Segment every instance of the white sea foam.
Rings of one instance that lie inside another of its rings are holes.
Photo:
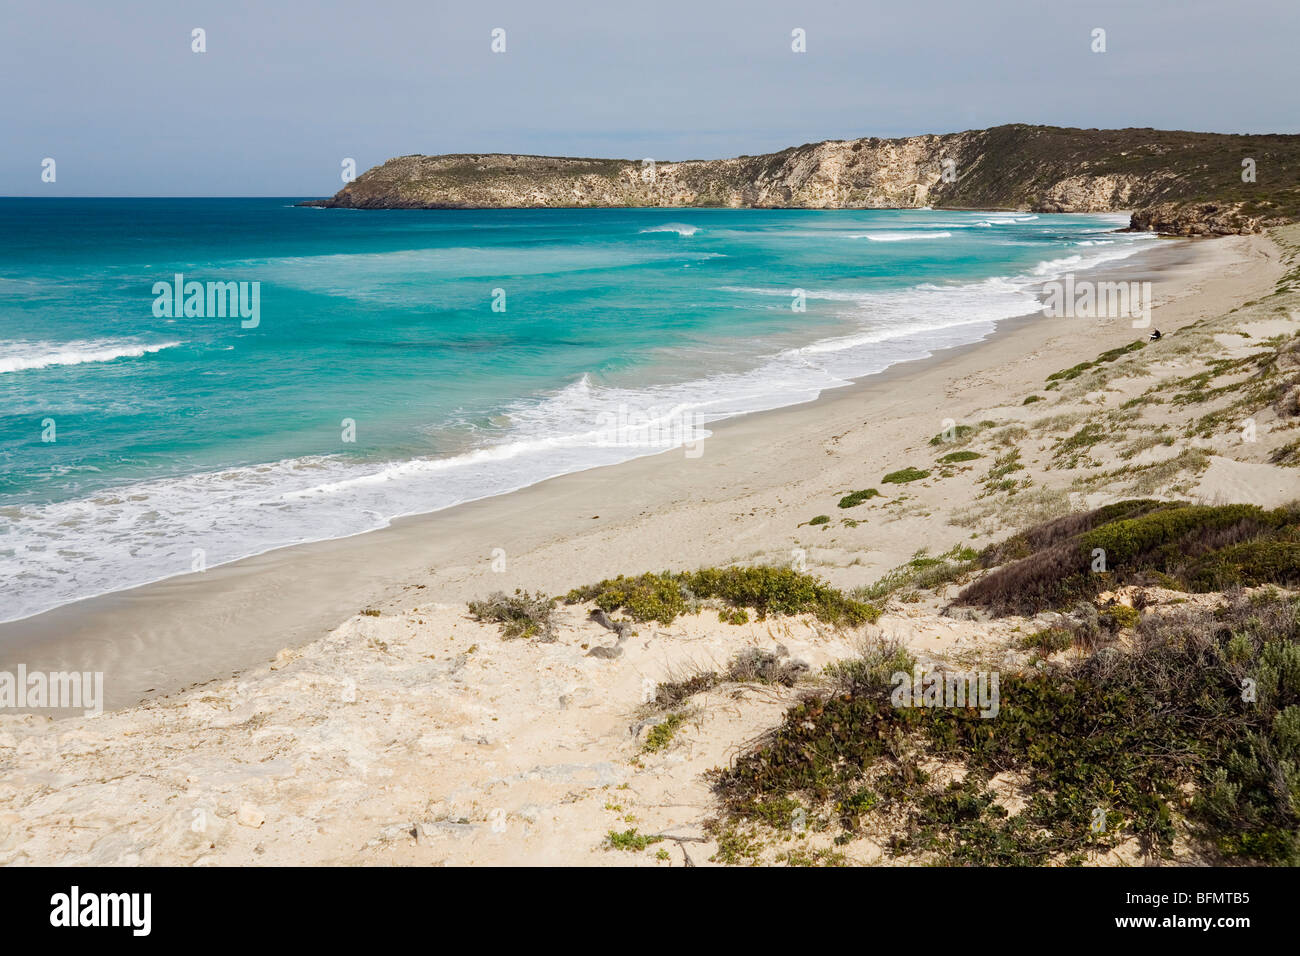
[[[675,233],[681,236],[686,237],[694,236],[699,230],[697,226],[681,223],[667,223],[650,227],[639,230],[640,234],[655,233]]]
[[[137,343],[118,340],[85,340],[60,343],[41,341],[28,342],[18,341],[0,342],[0,374],[59,366],[77,365],[87,363],[108,362],[124,358],[137,358],[183,344],[175,341],[152,344]]]
[[[1094,268],[1104,263],[1128,257],[1138,250],[1138,246],[1126,244],[1114,249],[1105,249],[1089,255],[1077,254],[1040,263],[1030,272],[1034,277],[1043,278],[1062,275],[1067,272],[1077,272]]]
[[[944,238],[950,238],[952,234],[946,231],[938,232],[913,232],[897,231],[895,232],[885,232],[853,234],[849,237],[855,239],[864,238],[872,241],[883,242],[888,242],[918,240],[928,240]]]

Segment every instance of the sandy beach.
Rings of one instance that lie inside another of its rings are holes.
[[[1058,404],[1020,405],[1050,374],[1145,335],[1126,320],[1054,319],[1036,315],[1002,322],[986,340],[899,365],[805,404],[731,419],[713,426],[697,458],[680,449],[546,481],[514,493],[396,521],[390,527],[358,536],[285,548],[208,570],[78,602],[0,627],[0,669],[103,671],[107,708],[119,707],[253,667],[281,650],[321,637],[364,608],[393,609],[420,598],[462,602],[495,590],[538,589],[555,594],[611,575],[732,563],[789,563],[792,549],[806,549],[808,566],[838,587],[866,583],[923,547],[943,551],[964,538],[978,547],[1006,526],[979,527],[976,535],[933,519],[969,502],[971,482],[959,480],[922,490],[889,520],[831,532],[800,526],[815,515],[833,513],[839,496],[929,455],[927,440],[952,422],[984,418],[1033,421],[1062,412]],[[1095,279],[1152,281],[1158,305],[1153,325],[1169,333],[1206,316],[1220,314],[1271,289],[1282,269],[1275,246],[1264,237],[1230,237],[1207,242],[1173,240],[1088,275]]]
[[[900,366],[800,405],[716,425],[698,457],[674,451],[547,481],[519,492],[401,521],[375,533],[292,548],[74,605],[0,628],[0,668],[103,670],[109,712],[95,718],[0,715],[0,863],[236,864],[240,863],[706,865],[719,851],[703,824],[713,810],[705,771],[724,765],[778,718],[798,691],[770,685],[724,685],[702,695],[688,711],[677,744],[661,751],[646,747],[645,689],[756,648],[818,668],[849,655],[864,637],[895,639],[922,660],[1001,660],[1014,667],[1023,619],[973,620],[942,616],[937,601],[890,605],[875,626],[840,630],[805,616],[724,625],[709,613],[639,628],[616,657],[589,654],[614,640],[578,605],[560,607],[556,642],[510,641],[466,613],[465,602],[493,591],[542,590],[552,595],[617,574],[729,564],[799,564],[840,588],[866,586],[919,551],[984,545],[1044,518],[1138,494],[1277,505],[1300,494],[1294,470],[1266,464],[1293,427],[1260,418],[1258,442],[1240,443],[1235,422],[1211,438],[1146,440],[1194,413],[1158,408],[1169,423],[1126,417],[1134,399],[1300,325],[1295,310],[1258,304],[1286,270],[1288,250],[1268,236],[1169,242],[1105,271],[1105,278],[1153,281],[1161,341],[1047,389],[1048,376],[1147,336],[1127,320],[1021,318],[980,343]],[[931,439],[953,423],[973,425],[980,461],[944,467]],[[1061,462],[1060,440],[1100,415],[1113,424],[1082,461]],[[608,850],[605,834],[632,828],[657,838],[644,854]],[[884,847],[865,839],[848,849],[850,863],[881,862]],[[873,486],[882,494],[852,511],[836,507],[843,494]],[[931,471],[926,479],[891,486],[881,477],[908,466]],[[986,472],[994,462],[1016,460],[1012,486],[998,486]],[[1135,849],[1105,862],[1137,862]]]

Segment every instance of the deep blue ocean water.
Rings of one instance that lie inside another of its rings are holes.
[[[22,617],[69,601],[182,573],[289,544],[359,533],[393,519],[523,487],[551,476],[649,453],[708,433],[702,427],[728,415],[797,403],[896,362],[987,335],[996,320],[1036,311],[1036,288],[1053,276],[1133,253],[1152,237],[1114,233],[1126,217],[894,211],[600,210],[369,212],[296,208],[289,199],[0,200],[0,621]],[[180,274],[186,282],[234,282],[258,292],[256,321],[210,314],[203,294],[186,315],[155,289]]]

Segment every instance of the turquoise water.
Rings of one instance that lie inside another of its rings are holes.
[[[429,511],[684,442],[707,456],[706,425],[729,415],[806,401],[857,376],[988,334],[996,320],[1036,311],[1035,291],[1047,278],[1135,252],[1151,237],[1114,233],[1125,217],[890,211],[599,210],[372,212],[294,208],[291,200],[9,200],[0,207],[0,620],[299,542],[359,533],[405,514]],[[256,326],[236,316],[166,314],[154,289],[180,273],[189,281],[258,285]]]

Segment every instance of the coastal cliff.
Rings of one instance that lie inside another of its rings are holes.
[[[1186,236],[1249,233],[1300,219],[1300,135],[1231,135],[1145,129],[1104,130],[1010,125],[983,130],[892,139],[830,140],[757,156],[674,162],[489,154],[409,155],[388,160],[349,183],[332,198],[302,204],[332,208],[389,209],[617,207],[633,206],[851,209],[927,207],[1065,212],[1132,211],[1131,228]]]

